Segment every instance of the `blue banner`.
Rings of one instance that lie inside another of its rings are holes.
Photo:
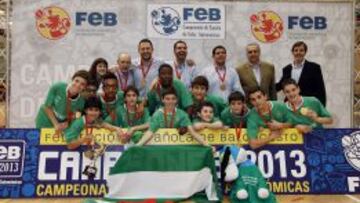
[[[61,197],[101,197],[107,192],[106,179],[109,169],[114,165],[124,149],[123,145],[113,144],[108,146],[104,155],[96,161],[97,173],[94,180],[88,180],[87,176],[81,173],[90,162],[84,155],[85,147],[75,151],[70,150],[63,144],[58,144],[54,141],[46,143],[41,141],[39,129],[0,129],[0,198],[38,198]],[[304,135],[303,143],[294,142],[294,144],[275,144],[269,145],[259,150],[248,150],[249,158],[255,162],[268,180],[270,189],[278,194],[348,194],[360,192],[360,129],[323,129]],[[44,134],[43,140],[47,139],[46,134]]]

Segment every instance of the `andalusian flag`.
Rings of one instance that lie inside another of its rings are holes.
[[[107,180],[107,184],[109,192],[104,199],[106,201],[129,202],[132,200],[146,200],[152,202],[159,202],[159,200],[164,200],[161,202],[172,202],[168,200],[178,200],[196,197],[202,197],[201,192],[208,202],[217,202],[221,199],[218,187],[214,161],[211,148],[200,146],[145,146],[143,147],[133,147],[124,152],[110,172],[109,178]]]

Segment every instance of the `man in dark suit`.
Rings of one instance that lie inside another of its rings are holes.
[[[270,100],[276,100],[277,96],[276,95],[277,93],[275,87],[275,76],[274,65],[260,60],[260,47],[257,43],[252,43],[247,45],[246,50],[247,54],[248,62],[241,65],[236,69],[239,76],[242,87],[246,95],[248,95],[249,90],[258,87],[264,91],[266,95],[268,95]]]
[[[283,81],[289,78],[294,79],[298,84],[301,90],[300,94],[303,96],[313,96],[320,100],[323,105],[326,106],[326,93],[325,86],[322,74],[320,65],[316,63],[305,60],[305,56],[307,52],[307,46],[304,42],[300,41],[295,43],[292,47],[292,53],[294,57],[294,63],[290,64],[283,68],[282,72],[283,72],[282,76],[280,80],[276,85],[276,90],[279,91],[281,90],[281,86]]]

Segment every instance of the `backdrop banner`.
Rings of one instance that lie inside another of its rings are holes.
[[[34,128],[34,119],[40,106],[44,101],[50,85],[58,81],[69,81],[75,70],[88,69],[95,59],[101,57],[105,58],[111,66],[116,64],[117,55],[121,52],[129,52],[133,59],[138,58],[137,45],[142,38],[149,37],[154,43],[154,55],[168,61],[173,58],[173,43],[179,39],[184,39],[188,45],[188,55],[196,64],[196,68],[202,69],[212,63],[211,50],[217,45],[224,45],[227,50],[227,67],[232,68],[246,61],[245,45],[256,41],[261,47],[261,59],[275,64],[277,81],[281,76],[282,68],[292,62],[291,45],[300,39],[308,44],[308,50],[306,58],[321,65],[327,93],[327,106],[335,119],[334,127],[345,128],[351,126],[351,86],[352,64],[353,4],[349,2],[267,2],[169,1],[155,0],[150,2],[143,0],[134,1],[116,0],[59,1],[53,0],[31,0],[27,1],[14,1],[12,6],[11,31],[12,40],[11,57],[10,128]]]
[[[95,162],[98,169],[94,180],[90,180],[82,173],[91,160],[83,156],[87,146],[83,146],[79,150],[71,151],[67,149],[64,140],[54,135],[54,129],[45,129],[40,132],[34,129],[0,129],[0,198],[38,198],[61,197],[102,197],[108,190],[105,179],[108,175],[109,169],[114,165],[125,147],[117,142],[116,136],[104,130],[93,132],[97,141],[108,145],[105,153]],[[360,192],[360,129],[336,129],[318,130],[304,136],[300,135],[293,129],[289,129],[279,138],[267,146],[259,150],[252,151],[245,145],[250,159],[256,163],[269,183],[270,189],[277,194],[352,194]],[[197,143],[188,135],[179,136],[175,130],[161,129],[153,139],[151,145],[171,145],[178,144],[191,145]],[[202,131],[201,135],[211,144],[218,145],[220,141],[226,144],[236,144],[234,128],[227,131]],[[241,138],[246,137],[246,131],[243,130]],[[268,136],[268,132],[264,131],[260,136]],[[246,144],[246,140],[242,139],[241,144]]]

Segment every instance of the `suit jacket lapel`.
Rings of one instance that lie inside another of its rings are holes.
[[[246,66],[246,70],[248,75],[250,75],[251,81],[252,82],[255,84],[260,85],[258,84],[257,83],[256,78],[250,63],[247,63]]]
[[[304,65],[299,78],[298,84],[299,84],[303,81],[301,80],[305,77],[302,75],[305,75],[308,68],[308,63],[305,59],[304,64]]]
[[[266,75],[266,67],[264,67],[264,63],[260,62],[259,64],[260,66],[260,86],[262,86],[265,81]]]

